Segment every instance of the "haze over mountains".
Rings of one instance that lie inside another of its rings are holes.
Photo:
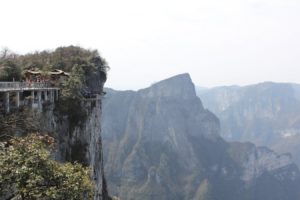
[[[250,141],[258,145],[268,146],[281,153],[291,152],[296,163],[300,166],[300,85],[296,84],[267,82],[243,87],[234,86],[224,87],[220,87],[209,89],[201,89],[197,91],[198,95],[201,99],[205,107],[209,109],[219,117],[221,124],[221,134],[226,140],[233,141]]]
[[[292,161],[289,155],[279,155],[264,147],[257,148],[253,144],[236,142],[232,143],[227,142],[220,137],[220,126],[219,119],[202,105],[201,101],[196,95],[195,88],[188,74],[183,74],[158,82],[150,87],[136,92],[132,91],[118,91],[107,89],[107,94],[103,101],[103,140],[106,164],[105,168],[111,192],[125,200],[151,199],[160,200],[180,200],[184,199],[207,200],[296,200],[300,198],[298,190],[300,182],[300,174],[298,168]]]

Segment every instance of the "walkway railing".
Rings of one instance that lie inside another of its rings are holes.
[[[46,82],[0,82],[0,91],[15,91],[32,90],[45,89],[49,88],[53,88],[55,87],[51,87],[50,83]]]

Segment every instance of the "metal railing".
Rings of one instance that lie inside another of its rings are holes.
[[[51,87],[50,83],[46,82],[0,82],[0,91],[3,90],[1,91],[7,90],[5,91],[14,90],[21,90],[38,89],[49,88]]]

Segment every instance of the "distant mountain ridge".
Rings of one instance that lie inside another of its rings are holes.
[[[205,107],[209,109],[219,117],[221,122],[221,136],[230,141],[251,141],[258,145],[266,145],[282,153],[291,152],[296,162],[300,166],[300,99],[300,84],[284,83],[265,82],[257,84],[241,87],[220,87],[209,89],[198,95],[202,100]]]
[[[202,105],[201,101],[196,95],[195,88],[188,74],[182,74],[159,82],[148,88],[137,91],[117,91],[110,89],[106,90],[107,94],[103,102],[103,141],[105,156],[105,169],[111,192],[125,200],[201,200],[296,200],[300,198],[298,188],[300,181],[300,174],[298,169],[291,159],[289,155],[279,155],[266,148],[257,148],[249,143],[227,143],[220,136],[220,124],[219,119]]]

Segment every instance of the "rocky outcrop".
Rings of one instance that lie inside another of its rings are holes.
[[[249,152],[248,156],[248,160],[245,162],[243,164],[244,171],[243,180],[248,181],[254,180],[255,179],[259,177],[265,172],[270,172],[272,173],[289,166],[293,165],[292,161],[291,156],[287,155],[278,155],[275,153],[266,148],[257,148]],[[287,171],[293,176],[284,176],[280,177],[280,176],[276,174],[279,178],[284,178],[293,180],[297,178],[298,178],[299,174],[297,169],[295,167],[295,171]]]
[[[103,157],[101,131],[101,118],[102,108],[103,86],[106,80],[106,74],[108,67],[107,63],[99,54],[97,50],[87,50],[77,46],[69,46],[67,47],[60,47],[52,51],[46,51],[38,52],[21,55],[16,54],[8,60],[14,65],[16,69],[21,70],[33,69],[38,72],[22,78],[32,82],[31,86],[40,81],[45,82],[46,80],[47,84],[38,84],[39,88],[43,86],[43,91],[49,90],[48,85],[55,86],[55,90],[60,87],[60,97],[53,98],[53,92],[48,96],[39,92],[35,95],[33,86],[30,90],[23,91],[24,96],[16,94],[16,97],[21,96],[21,100],[30,101],[32,105],[23,104],[19,109],[12,109],[13,112],[4,114],[0,113],[0,117],[5,123],[0,124],[2,129],[7,128],[2,133],[2,137],[21,136],[34,132],[46,133],[54,137],[56,142],[56,147],[52,156],[57,160],[61,161],[78,162],[90,168],[91,170],[91,176],[95,182],[95,200],[105,200],[109,199],[105,185],[105,179],[103,169]],[[7,84],[4,86],[13,89],[21,89],[18,84]],[[47,73],[50,68],[63,73]],[[36,97],[39,103],[35,104],[32,98]],[[9,94],[7,94],[7,99],[9,104]],[[20,107],[17,102],[16,107]],[[30,91],[32,92],[29,99]]]
[[[300,165],[299,148],[300,140],[300,87],[298,84],[278,83],[267,82],[243,87],[231,86],[233,87],[221,87],[208,89],[198,94],[203,101],[204,106],[212,111],[220,118],[221,124],[221,136],[230,141],[251,141],[258,145],[265,145],[279,152],[284,153],[290,152],[298,165]]]
[[[246,182],[251,182],[255,180],[261,176],[265,173],[271,173],[276,178],[281,181],[285,179],[294,180],[298,179],[300,175],[298,169],[293,162],[290,154],[284,154],[280,155],[269,149],[265,147],[257,147],[250,143],[244,143],[234,142],[230,144],[230,149],[231,155],[235,161],[238,161],[241,167],[242,171],[242,180]]]
[[[253,145],[241,143],[237,144],[227,143],[219,136],[220,126],[218,118],[203,107],[201,101],[196,95],[194,86],[188,74],[182,74],[157,83],[148,88],[136,92],[132,91],[117,91],[109,89],[103,103],[103,134],[105,157],[105,170],[108,177],[110,191],[123,199],[128,199],[184,200],[197,199],[206,200],[210,199],[237,200],[243,199],[250,200],[263,200],[270,199],[281,200],[286,199],[293,200],[300,199],[295,188],[299,182],[299,170],[284,154],[280,156],[264,148],[257,148]],[[254,193],[264,187],[269,188],[275,188],[277,196],[270,191]],[[282,184],[288,185],[288,188],[280,186]],[[287,198],[281,198],[284,194]]]
[[[62,114],[60,111],[60,100],[51,105],[45,105],[42,110],[36,110],[34,113],[34,117],[39,123],[39,129],[49,134],[55,138],[57,143],[57,150],[54,155],[56,160],[74,162],[78,162],[90,167],[91,171],[91,176],[95,183],[95,200],[102,200],[102,177],[104,173],[103,170],[103,159],[101,129],[102,101],[102,97],[103,85],[106,80],[106,75],[99,68],[99,72],[87,75],[88,80],[86,87],[93,91],[97,91],[98,94],[96,98],[82,100],[80,107],[74,109],[80,109],[82,113],[84,113],[83,117],[76,121],[77,123],[72,122],[71,112],[69,116],[67,113]]]

